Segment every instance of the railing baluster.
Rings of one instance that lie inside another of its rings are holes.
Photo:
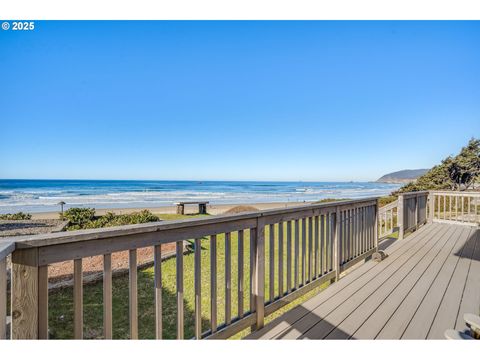
[[[327,260],[327,272],[329,272],[333,270],[333,244],[332,229],[331,231],[332,225],[332,219],[333,213],[329,212],[326,216],[326,241],[327,241],[326,245],[328,250],[327,253],[328,254],[326,258]]]
[[[255,293],[256,329],[260,329],[264,326],[265,304],[265,295],[264,297],[265,286],[265,226],[262,219],[257,219],[256,237],[255,256]]]
[[[308,220],[308,282],[311,282],[313,279],[313,217],[309,217]]]
[[[320,275],[323,276],[323,275],[326,271],[326,246],[325,225],[325,215],[321,214],[323,215],[320,215]]]
[[[449,219],[451,222],[452,218],[452,196],[449,195]]]
[[[238,307],[238,317],[243,319],[244,313],[244,231],[239,229],[238,234],[238,291],[238,301],[237,299]]]
[[[334,218],[333,229],[333,261],[334,265],[333,266],[335,273],[335,280],[338,281],[340,277],[340,267],[341,263],[340,252],[340,246],[341,240],[340,242],[341,216],[341,211],[337,208]]]
[[[256,307],[255,294],[255,273],[256,269],[255,254],[255,249],[257,245],[257,238],[256,240],[257,233],[257,229],[253,227],[250,231],[250,308],[251,312],[254,312]]]
[[[354,208],[353,207],[351,216],[352,226],[352,240],[351,238],[352,244],[352,258],[356,258],[357,257],[356,246],[356,208]]]
[[[217,252],[216,235],[211,235],[210,238],[210,301],[211,323],[211,330],[214,334],[217,330]]]
[[[279,297],[282,297],[284,295],[284,291],[283,287],[284,283],[284,270],[283,266],[284,254],[284,249],[283,245],[284,239],[284,224],[285,223],[281,222],[278,225],[278,279]]]
[[[305,285],[306,283],[306,253],[307,249],[306,244],[306,223],[307,219],[303,217],[301,221],[302,225],[302,256],[301,277],[301,286]]]
[[[294,250],[294,289],[298,289],[299,287],[299,221],[297,218],[295,221],[295,229]]]
[[[315,216],[314,218],[315,238],[314,263],[315,264],[314,269],[314,278],[318,278],[319,276],[319,266],[320,262],[319,245],[319,216]]]
[[[225,233],[225,324],[228,325],[231,323],[231,233]]]
[[[138,339],[138,297],[137,274],[137,250],[132,248],[129,252],[129,310],[130,332],[130,339]]]
[[[112,339],[113,335],[112,328],[112,273],[111,258],[111,254],[104,254],[103,259],[103,313],[104,339]]]
[[[48,339],[48,265],[39,266],[38,271],[38,275],[39,279],[38,284],[38,292],[39,310],[38,314],[39,318],[39,339]]]
[[[73,292],[74,296],[74,339],[83,339],[83,288],[82,259],[74,259],[74,288]]]
[[[201,296],[201,286],[202,282],[201,275],[201,239],[196,237],[194,244],[194,277],[195,299],[195,339],[201,339],[202,335]]]
[[[343,249],[344,247],[342,245],[344,233],[343,225],[344,227],[344,218],[345,218],[342,212],[343,211],[341,211],[337,213],[335,218],[335,222],[338,223],[338,227],[335,227],[338,229],[338,233],[336,234],[338,238],[338,245],[334,245],[338,247],[338,250],[337,248],[340,265],[343,261]]]
[[[292,221],[287,221],[287,293],[290,293],[292,289]]]
[[[275,279],[274,268],[275,264],[274,260],[275,256],[274,249],[274,224],[270,224],[269,227],[269,298],[270,302],[272,302],[274,298],[274,291]]]
[[[7,309],[7,262],[6,258],[0,259],[0,339],[6,339]]]
[[[352,253],[353,253],[352,249],[353,239],[352,241],[353,236],[352,227],[352,211],[351,209],[347,211],[348,217],[347,216],[348,221],[348,243],[347,250],[348,252],[347,261],[349,261],[353,258]]]
[[[177,308],[177,339],[184,339],[184,305],[183,301],[184,297],[183,274],[183,241],[176,241],[176,274]]]
[[[162,293],[162,254],[161,245],[155,245],[154,248],[154,277],[155,299],[155,329],[156,339],[163,339],[163,317],[162,308],[163,304]]]

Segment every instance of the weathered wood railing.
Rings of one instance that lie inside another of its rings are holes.
[[[282,209],[177,221],[166,221],[155,223],[15,238],[15,250],[12,255],[12,339],[49,338],[49,319],[48,265],[67,260],[74,262],[73,338],[83,338],[83,283],[82,258],[102,255],[104,262],[103,293],[103,338],[112,339],[112,252],[129,251],[129,338],[138,339],[137,260],[137,248],[154,247],[154,260],[155,330],[156,338],[162,338],[163,321],[162,286],[161,244],[176,243],[176,338],[184,339],[184,294],[185,268],[183,245],[184,240],[194,239],[193,269],[194,277],[194,338],[227,338],[250,326],[262,328],[265,317],[307,292],[326,282],[337,280],[342,272],[375,252],[378,244],[378,207],[376,198],[309,205]],[[224,286],[217,284],[219,264],[224,272]],[[209,298],[209,311],[202,311],[202,299]],[[203,251],[209,251],[209,264],[202,263]],[[202,284],[208,278],[208,294],[202,293]],[[224,301],[218,302],[218,289],[225,293]],[[237,254],[232,267],[232,248],[236,248]],[[0,291],[0,299],[5,298],[5,285]],[[222,246],[221,256],[217,251],[218,246]],[[201,277],[207,270],[209,277]],[[208,319],[201,319],[207,313]],[[0,319],[4,316],[0,309]]]
[[[384,206],[379,208],[378,213],[378,224],[379,240],[393,234],[397,227],[397,223],[398,215],[397,217],[398,205],[398,199]]]
[[[419,191],[417,192],[404,193],[398,196],[398,219],[397,219],[399,231],[398,239],[403,239],[403,238],[407,232],[416,230],[420,226],[427,222],[427,208],[429,191]]]
[[[432,210],[429,215],[430,221],[437,222],[460,223],[470,225],[478,225],[480,222],[480,192],[452,191],[431,191],[430,193],[429,206]]]
[[[7,321],[8,317],[7,310],[7,275],[8,277],[7,268],[7,257],[14,251],[15,247],[15,243],[7,241],[0,241],[0,339],[7,339]]]

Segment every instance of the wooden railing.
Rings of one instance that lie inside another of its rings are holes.
[[[250,326],[260,328],[264,326],[265,317],[302,295],[328,281],[336,281],[342,272],[374,253],[378,244],[378,207],[376,198],[351,201],[344,201],[233,215],[227,215],[178,221],[172,221],[15,238],[15,249],[12,254],[12,286],[11,307],[12,317],[11,336],[15,339],[49,338],[49,309],[56,304],[49,304],[48,277],[48,265],[68,260],[74,262],[73,314],[73,338],[84,338],[83,277],[82,258],[103,255],[103,338],[112,339],[112,252],[129,251],[129,339],[139,338],[138,323],[137,249],[153,246],[154,258],[154,285],[151,292],[154,296],[155,336],[162,339],[164,320],[163,316],[162,287],[163,276],[161,262],[163,244],[174,243],[176,247],[176,339],[185,338],[184,280],[185,274],[194,273],[194,338],[227,338]],[[193,269],[185,268],[183,241],[194,239]],[[1,299],[5,299],[6,285],[0,281],[0,321],[6,317],[1,309],[6,309]],[[209,299],[209,311],[202,310],[202,300]],[[224,276],[222,284],[217,284],[219,267]],[[0,259],[13,250],[11,246],[2,251]],[[1,261],[0,280],[6,266]],[[225,298],[220,301],[217,293],[220,289]],[[236,256],[232,256],[232,249],[236,250]],[[208,287],[201,287],[206,280]],[[216,252],[219,245],[223,251]]]
[[[0,339],[7,339],[7,323],[8,325],[7,316],[7,295],[8,291],[7,286],[7,279],[8,275],[7,270],[7,257],[12,253],[15,248],[15,244],[13,242],[5,241],[0,241]]]
[[[480,224],[480,192],[476,192],[440,191],[431,191],[430,193],[429,206],[432,210],[429,215],[431,221],[436,222],[459,223],[470,225],[476,225]]]
[[[398,199],[384,206],[379,208],[378,213],[378,233],[379,239],[384,238],[394,233],[398,226],[397,222],[398,218],[397,214],[398,208]]]
[[[419,191],[417,192],[404,193],[398,196],[398,212],[397,210],[398,217],[397,221],[398,223],[399,233],[398,238],[402,240],[407,232],[416,230],[420,226],[427,222],[427,208],[429,191]]]

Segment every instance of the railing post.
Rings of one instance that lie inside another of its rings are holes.
[[[255,271],[254,275],[255,279],[254,286],[256,319],[256,330],[261,329],[264,325],[264,316],[265,314],[264,305],[265,277],[265,233],[264,229],[265,227],[264,220],[260,218],[257,218],[256,237],[256,243],[254,256],[255,266]]]
[[[11,333],[12,339],[38,339],[39,335],[39,295],[38,297],[39,283],[38,249],[34,248],[35,249],[17,250],[12,253],[12,289],[11,294],[12,314]]]
[[[428,201],[429,205],[428,210],[428,215],[429,223],[432,223],[434,218],[435,197],[435,195],[431,192],[429,192],[428,197]]]
[[[399,195],[398,198],[397,215],[398,235],[398,240],[402,240],[404,235],[404,199],[403,195]]]
[[[420,195],[416,194],[415,199],[415,230],[417,230],[419,226],[419,196]]]
[[[334,220],[333,228],[334,254],[334,263],[335,277],[335,281],[338,281],[340,277],[340,253],[339,255],[340,246],[339,242],[340,242],[339,232],[340,228],[340,209],[337,205]]]
[[[374,212],[374,222],[375,220],[374,227],[374,240],[375,252],[378,252],[378,244],[379,236],[378,232],[379,212],[379,200],[377,199]],[[393,228],[393,219],[392,221],[392,230]]]

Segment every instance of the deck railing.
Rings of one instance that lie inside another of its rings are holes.
[[[7,286],[7,279],[8,275],[7,270],[7,257],[12,253],[15,248],[15,244],[13,242],[5,241],[0,241],[0,339],[7,339],[7,324],[9,323],[7,315],[7,295],[8,291]]]
[[[436,222],[459,223],[470,225],[476,225],[480,224],[480,192],[454,191],[431,191],[430,193],[429,206],[432,210],[429,215],[431,221]]]
[[[382,239],[394,233],[398,226],[397,222],[398,218],[397,214],[398,210],[398,199],[384,206],[379,208],[378,213],[378,233],[379,239]]]
[[[260,329],[264,324],[265,317],[302,295],[328,281],[336,281],[342,272],[374,253],[378,244],[377,228],[378,214],[377,197],[359,200],[309,205],[282,209],[177,221],[165,221],[154,223],[22,237],[0,249],[0,335],[5,333],[6,303],[5,257],[12,251],[11,334],[12,339],[47,339],[49,335],[49,309],[56,305],[49,304],[48,266],[57,262],[73,261],[73,337],[79,339],[84,337],[83,277],[82,258],[103,255],[103,338],[112,339],[112,252],[129,251],[129,338],[138,339],[138,309],[137,252],[138,248],[153,247],[154,257],[154,285],[151,291],[154,295],[155,335],[157,339],[162,338],[164,324],[162,294],[162,244],[176,243],[176,338],[185,338],[184,299],[185,274],[194,273],[194,338],[227,338],[250,326]],[[183,241],[194,240],[193,269],[186,269]],[[209,309],[202,309],[202,300],[209,298]],[[217,284],[219,268],[222,273],[224,284]],[[207,294],[201,284],[208,282]],[[219,302],[218,291],[222,291],[223,299]],[[236,256],[232,256],[232,249],[236,249]],[[219,243],[223,250],[217,253]]]
[[[403,238],[407,232],[416,230],[419,227],[427,222],[427,208],[429,191],[420,191],[416,192],[412,192],[400,194],[398,198],[398,209],[397,213],[398,219],[397,219],[399,231],[398,239],[403,239]]]

